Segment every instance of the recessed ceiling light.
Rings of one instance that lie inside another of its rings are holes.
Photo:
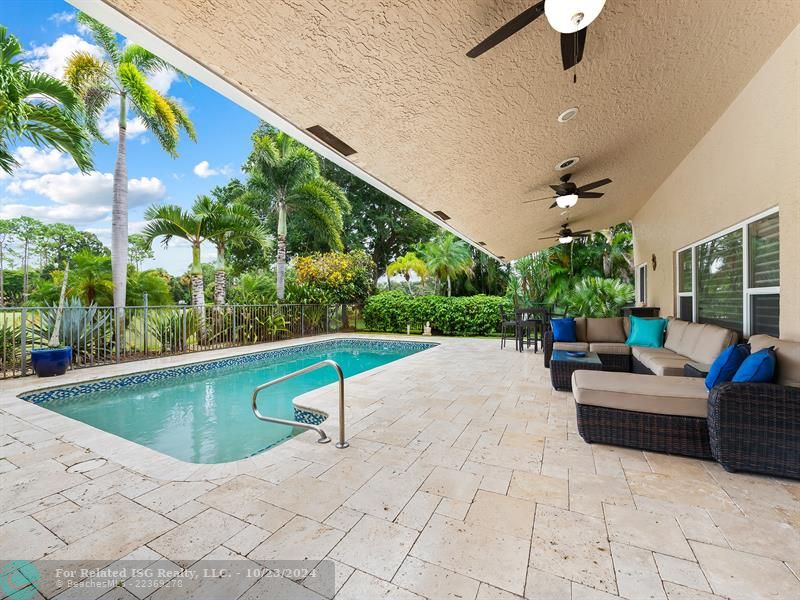
[[[565,110],[559,115],[557,120],[561,123],[565,123],[571,120],[577,116],[578,111],[578,107],[572,107]]]
[[[573,166],[579,162],[580,158],[575,156],[563,160],[556,164],[555,170],[560,171],[565,170]]]
[[[306,130],[319,140],[337,152],[344,156],[349,156],[356,153],[356,150],[351,147],[339,138],[323,127],[319,125],[315,125],[306,129]]]

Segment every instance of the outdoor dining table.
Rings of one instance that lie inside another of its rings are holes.
[[[533,333],[534,348],[534,352],[538,352],[539,345],[539,341],[543,340],[545,328],[549,322],[549,310],[545,307],[530,307],[516,310],[516,347],[519,352],[523,352],[525,345],[525,337],[527,333],[528,347],[530,347],[531,335]]]

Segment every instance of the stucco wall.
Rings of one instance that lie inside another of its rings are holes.
[[[635,264],[649,263],[652,254],[656,254],[658,266],[655,272],[648,266],[648,304],[661,307],[663,315],[675,315],[675,250],[709,236],[768,208],[778,206],[780,211],[781,275],[781,337],[800,340],[800,26],[789,36],[711,128],[633,218]]]

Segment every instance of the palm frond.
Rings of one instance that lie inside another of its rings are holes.
[[[94,41],[101,47],[108,56],[112,64],[118,65],[120,57],[119,45],[116,34],[112,29],[82,12],[78,12],[76,18],[76,22],[88,28]]]
[[[69,58],[65,67],[64,78],[68,85],[80,95],[83,95],[87,88],[99,85],[108,85],[111,81],[111,74],[107,63],[95,56],[87,52],[75,52]]]
[[[43,96],[53,103],[60,104],[68,111],[74,113],[81,109],[80,99],[70,86],[64,82],[48,74],[28,71],[23,71],[20,78],[23,90],[23,98],[29,98],[36,95]]]
[[[167,62],[143,47],[136,44],[129,44],[123,48],[119,58],[119,63],[131,63],[141,72],[148,75],[161,71],[170,71],[175,69]]]
[[[31,105],[27,113],[28,120],[24,125],[20,134],[37,147],[49,146],[63,152],[69,152],[82,172],[89,172],[93,166],[91,155],[90,140],[81,124],[63,113],[58,106]]]
[[[171,97],[164,97],[165,102],[169,105],[176,119],[178,127],[184,131],[192,142],[196,142],[197,140],[195,128],[186,111],[177,100]]]
[[[117,75],[123,89],[128,95],[133,105],[138,113],[143,116],[153,116],[155,112],[155,97],[156,93],[147,82],[145,77],[132,63],[121,63],[117,69]]]
[[[148,222],[141,234],[150,245],[157,237],[164,237],[162,244],[166,247],[174,236],[191,241],[196,237],[197,228],[197,219],[189,212],[184,210],[178,205],[155,205],[147,208],[143,216]]]

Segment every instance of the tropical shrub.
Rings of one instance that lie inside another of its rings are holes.
[[[501,311],[510,311],[512,306],[511,301],[503,297],[479,295],[467,297],[422,296],[413,297],[399,291],[388,291],[370,297],[365,306],[363,314],[366,327],[371,330],[394,332],[406,332],[408,324],[414,328],[428,321],[435,332],[447,335],[488,335],[497,331],[500,321]]]
[[[196,311],[183,309],[175,310],[156,309],[150,312],[148,318],[148,330],[150,334],[160,346],[162,352],[185,351],[189,340],[198,330]]]
[[[297,257],[293,261],[295,279],[294,283],[310,290],[318,290],[329,302],[361,304],[368,298],[374,289],[373,275],[375,268],[374,261],[361,249],[346,253],[335,252],[319,253]]]
[[[607,279],[600,277],[587,277],[577,282],[571,291],[566,294],[564,302],[568,314],[592,317],[609,317],[618,316],[622,307],[634,301],[634,289],[632,285],[617,279]]]
[[[276,279],[274,274],[268,271],[255,271],[244,273],[235,279],[231,287],[228,292],[228,299],[231,304],[273,304],[276,300]]]

